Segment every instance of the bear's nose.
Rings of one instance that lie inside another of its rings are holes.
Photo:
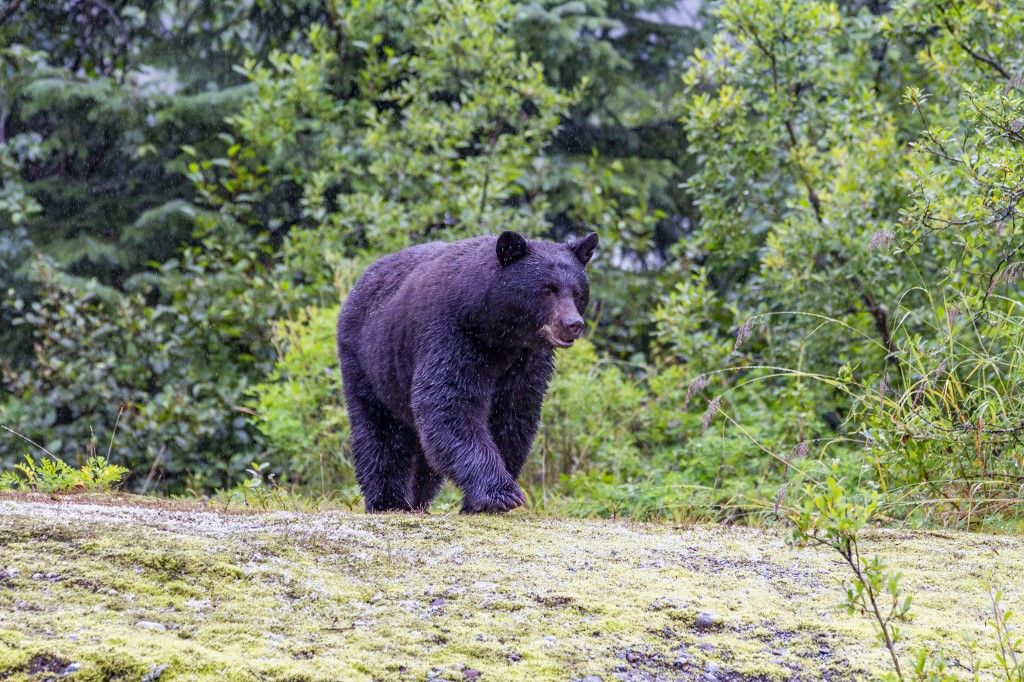
[[[563,324],[567,332],[571,334],[573,338],[579,338],[583,333],[585,326],[583,321],[580,317],[576,316],[563,320]]]

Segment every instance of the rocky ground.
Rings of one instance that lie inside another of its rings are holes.
[[[678,527],[531,517],[520,513],[501,517],[216,512],[194,505],[135,498],[0,496],[0,680],[432,680],[838,680],[874,678],[890,669],[886,653],[876,644],[869,619],[840,608],[844,567],[826,550],[790,548],[781,532],[714,526]],[[987,625],[990,584],[1003,588],[1007,605],[1024,605],[1024,539],[973,534],[878,531],[866,546],[900,569],[914,601],[915,619],[903,627],[906,639],[899,649],[909,664],[921,644],[943,649],[955,674],[974,664],[984,678],[991,671],[992,631]]]

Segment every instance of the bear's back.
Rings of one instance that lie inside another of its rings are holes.
[[[418,349],[423,338],[436,332],[436,327],[454,324],[464,306],[472,307],[486,289],[492,270],[488,256],[494,252],[496,237],[478,237],[452,243],[434,242],[413,246],[382,258],[371,265],[361,276],[345,300],[338,320],[337,339],[340,362],[365,377],[380,400],[401,417],[409,418],[408,397]]]
[[[477,260],[468,256],[487,242],[487,237],[479,237],[452,243],[432,242],[412,246],[379,259],[365,270],[344,302],[338,331],[356,332],[379,316],[391,317],[410,303],[420,306],[431,303],[438,298],[436,290],[443,285],[450,292],[452,285],[465,278],[467,265]]]
[[[345,307],[348,308],[350,302],[355,303],[354,313],[368,313],[394,296],[408,277],[417,267],[438,257],[443,251],[446,245],[438,241],[410,247],[379,259],[366,269],[345,301]]]

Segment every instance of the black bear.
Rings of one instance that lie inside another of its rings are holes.
[[[585,267],[597,246],[597,234],[566,244],[528,239],[512,231],[497,236],[484,236],[448,244],[435,242],[412,247],[378,260],[363,273],[345,301],[338,320],[337,343],[351,428],[354,466],[367,511],[426,510],[446,477],[463,491],[463,512],[504,512],[523,504],[525,498],[516,480],[531,447],[553,365],[553,348],[570,346],[584,331],[583,315],[590,295]]]

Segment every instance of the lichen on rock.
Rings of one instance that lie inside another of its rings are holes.
[[[780,532],[708,525],[679,528],[621,522],[539,518],[520,513],[499,517],[368,515],[343,512],[227,514],[189,505],[89,498],[54,500],[21,496],[0,499],[0,680],[67,679],[368,680],[532,680],[551,679],[690,680],[711,674],[722,680],[863,679],[887,670],[886,654],[875,642],[870,620],[839,607],[844,567],[823,549],[791,549]],[[891,531],[872,534],[865,545],[903,573],[906,590],[915,595],[916,620],[904,626],[906,655],[927,641],[965,659],[971,642],[987,645],[987,582],[1002,588],[1008,607],[1022,603],[1023,540],[1007,537]]]

